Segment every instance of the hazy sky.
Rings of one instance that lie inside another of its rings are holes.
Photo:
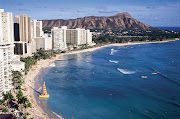
[[[32,18],[30,19],[39,19],[37,20],[46,19],[72,19],[87,16],[110,16],[119,13],[126,12],[130,12],[131,16],[140,21],[150,25],[153,26],[179,26],[180,28],[180,0],[0,0],[0,9],[5,9],[6,12],[12,12],[14,16],[22,14],[26,14]]]

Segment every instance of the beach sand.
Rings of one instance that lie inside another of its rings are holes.
[[[91,48],[77,51],[71,51],[67,53],[63,53],[58,55],[56,55],[56,57],[49,59],[44,60],[42,59],[39,61],[38,61],[36,65],[32,66],[32,67],[26,76],[25,75],[24,81],[25,81],[22,87],[27,89],[27,91],[23,91],[23,94],[28,98],[32,105],[32,108],[25,109],[24,112],[26,112],[30,113],[30,117],[29,115],[28,118],[31,117],[29,118],[33,117],[35,119],[49,119],[49,117],[53,118],[54,119],[59,119],[57,118],[64,119],[61,117],[59,117],[54,113],[50,111],[49,111],[47,115],[47,110],[42,109],[42,106],[40,106],[36,103],[39,101],[35,99],[34,94],[35,83],[34,80],[36,76],[37,76],[41,69],[42,68],[48,67],[49,65],[53,63],[57,60],[61,60],[58,58],[63,55],[72,54],[80,53],[85,52],[91,52],[95,50],[99,49],[103,47],[117,46],[134,45],[139,44],[156,43],[162,43],[171,41],[175,41],[173,40],[165,40],[167,41],[151,42],[145,42],[127,43],[122,43],[110,44],[98,47]]]

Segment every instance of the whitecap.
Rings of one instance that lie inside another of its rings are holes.
[[[110,55],[114,55],[114,53],[118,51],[118,50],[111,49],[111,51]]]
[[[52,111],[51,112],[61,119],[65,119],[63,117]]]
[[[124,74],[134,74],[135,72],[136,71],[131,71],[123,69],[117,68],[117,70]]]
[[[118,63],[120,62],[117,61],[109,60],[109,62]]]
[[[89,62],[90,61],[85,60],[85,62]]]
[[[50,67],[55,67],[56,66],[55,63],[53,63],[48,66]]]

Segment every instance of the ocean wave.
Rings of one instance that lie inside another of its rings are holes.
[[[65,119],[63,117],[52,111],[51,112],[61,119]]]
[[[55,63],[53,63],[48,66],[50,67],[55,67],[56,66]]]
[[[40,92],[42,90],[42,86],[38,88],[40,89],[36,90]]]
[[[118,51],[118,50],[111,49],[111,51],[110,55],[114,55],[114,53]]]
[[[117,61],[109,60],[109,62],[118,63],[120,62]]]
[[[136,71],[131,71],[123,69],[117,68],[117,70],[124,74],[134,74],[135,72]]]
[[[85,60],[85,62],[90,62],[87,60]]]

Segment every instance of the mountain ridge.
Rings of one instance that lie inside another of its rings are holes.
[[[78,28],[95,29],[117,29],[121,30],[128,29],[136,29],[151,30],[158,29],[153,27],[152,27],[149,25],[143,23],[131,17],[131,16],[128,12],[124,12],[122,13],[118,13],[112,16],[86,16],[81,18],[71,19],[66,20],[62,19],[44,20],[42,20],[43,25],[43,29],[45,27],[56,27],[67,26],[69,28]]]

